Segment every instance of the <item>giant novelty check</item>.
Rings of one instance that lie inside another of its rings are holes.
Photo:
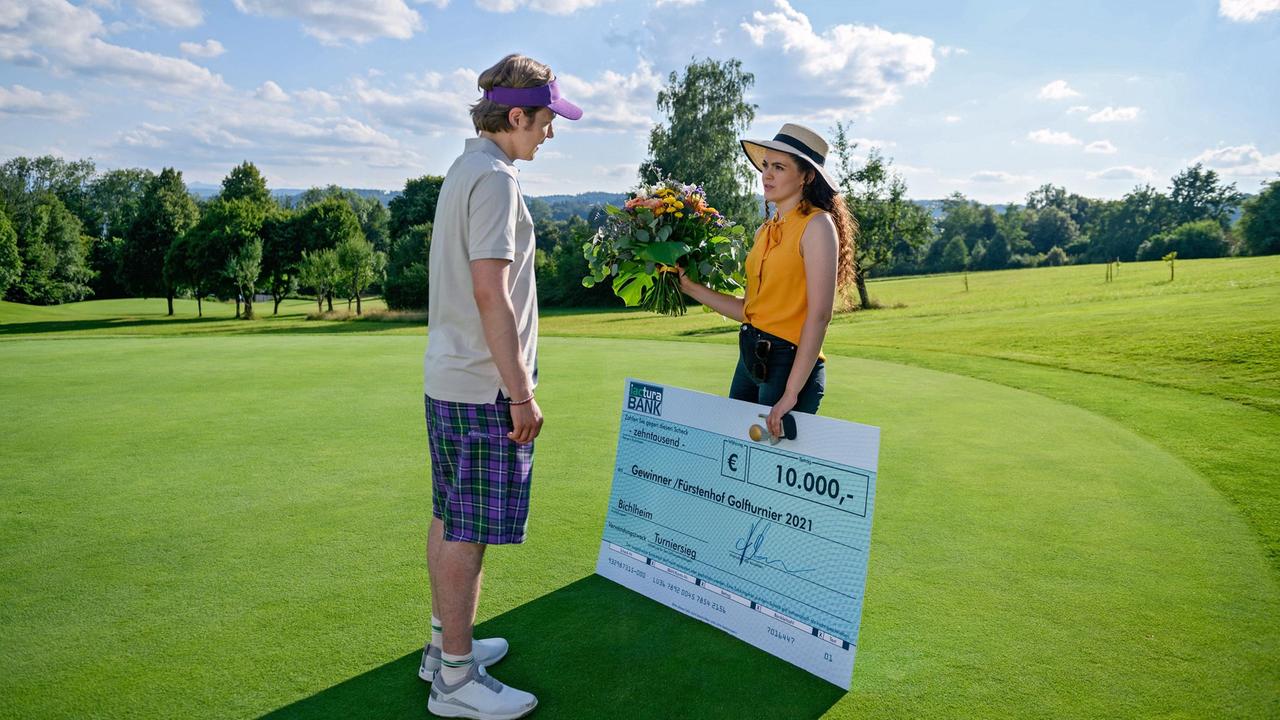
[[[879,428],[797,413],[797,438],[773,444],[749,439],[750,425],[763,425],[767,407],[658,384],[627,379],[613,482],[596,572],[631,589],[714,626],[848,690],[851,679],[867,569],[879,441]]]

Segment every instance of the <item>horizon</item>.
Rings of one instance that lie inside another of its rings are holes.
[[[655,94],[691,57],[738,58],[757,79],[747,98],[759,107],[747,137],[770,137],[783,121],[802,121],[827,136],[837,119],[851,123],[859,154],[877,146],[906,180],[911,198],[941,199],[956,191],[985,204],[1023,203],[1028,192],[1048,182],[1089,198],[1116,199],[1142,183],[1166,190],[1173,175],[1199,161],[1248,194],[1280,175],[1280,141],[1274,131],[1280,88],[1263,76],[1270,59],[1280,55],[1280,0],[1195,0],[1174,8],[1152,1],[1120,6],[1094,1],[1062,8],[982,3],[936,3],[904,9],[886,1],[859,5],[777,0],[660,0],[642,5],[604,0],[355,1],[352,14],[335,15],[321,3],[239,0],[227,5],[201,1],[22,0],[0,18],[0,155],[92,158],[100,169],[176,167],[191,185],[216,185],[239,161],[254,161],[273,188],[341,187],[397,191],[409,178],[443,174],[471,131],[465,107],[476,98],[475,73],[514,49],[551,64],[568,96],[587,112],[582,122],[557,121],[557,134],[533,164],[520,163],[523,191],[531,197],[626,191],[635,185],[656,115]],[[521,48],[485,44],[486,36],[538,38]]]

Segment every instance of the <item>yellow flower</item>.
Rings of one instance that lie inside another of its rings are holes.
[[[664,207],[659,206],[653,211],[655,215],[659,215],[661,214],[665,211]]]
[[[675,214],[677,218],[681,218],[685,215],[681,212],[676,212]]]
[[[683,202],[677,201],[674,204],[677,209],[683,209],[685,206]]]

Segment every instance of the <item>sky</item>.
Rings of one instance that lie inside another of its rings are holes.
[[[878,147],[905,180],[912,198],[939,198],[957,191],[983,202],[1017,202],[1045,182],[1091,197],[1117,198],[1143,182],[1165,189],[1175,172],[1200,161],[1248,193],[1280,174],[1280,0],[1078,0],[1074,2],[713,0],[87,0],[3,0],[0,4],[0,160],[23,154],[94,158],[99,168],[176,166],[188,183],[218,184],[232,166],[250,159],[276,188],[334,185],[400,190],[408,178],[445,172],[472,130],[466,107],[477,99],[476,76],[507,53],[520,52],[551,65],[564,92],[586,112],[582,121],[556,120],[556,133],[533,163],[519,163],[523,190],[531,195],[625,190],[634,186],[657,112],[655,99],[670,75],[696,58],[739,59],[756,80],[747,95],[758,110],[746,137],[771,138],[785,121],[803,123],[829,138],[836,122],[849,123],[860,154]]]

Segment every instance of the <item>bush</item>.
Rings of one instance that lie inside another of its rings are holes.
[[[1043,266],[1062,266],[1067,264],[1069,259],[1067,254],[1062,248],[1055,245],[1044,255],[1043,260],[1039,263]]]
[[[1139,260],[1157,260],[1172,252],[1176,252],[1179,259],[1188,259],[1222,257],[1228,255],[1230,248],[1227,238],[1220,224],[1213,220],[1202,220],[1181,225],[1171,231],[1153,236],[1139,246],[1137,255]]]
[[[1011,257],[1007,267],[1018,269],[1034,268],[1039,266],[1044,259],[1044,256],[1039,254],[1016,254]]]

